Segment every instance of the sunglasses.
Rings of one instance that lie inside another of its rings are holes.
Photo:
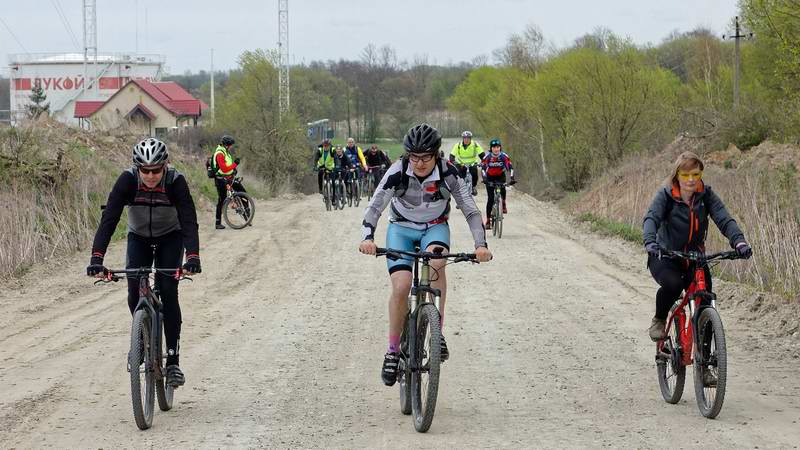
[[[140,166],[139,171],[143,174],[158,174],[162,172],[164,168],[164,164],[155,168],[148,169]]]
[[[677,175],[680,180],[683,181],[695,180],[697,181],[702,180],[703,172],[699,170],[694,171],[690,172],[679,171]]]
[[[415,155],[409,155],[409,161],[413,163],[424,162],[422,163],[427,163],[431,161],[435,156],[434,154],[428,154],[423,156]]]

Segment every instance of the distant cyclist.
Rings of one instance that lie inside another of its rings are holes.
[[[653,277],[660,286],[656,295],[656,311],[648,331],[650,338],[657,341],[664,338],[665,322],[671,307],[692,280],[692,269],[680,260],[660,258],[661,249],[676,251],[705,251],[705,242],[710,217],[732,246],[743,258],[749,258],[753,252],[743,233],[716,193],[702,181],[704,164],[698,155],[691,152],[684,152],[678,157],[663,187],[658,190],[643,220],[643,238],[648,257],[648,267]],[[711,292],[712,286],[710,271],[706,268],[707,291]]]
[[[340,175],[345,187],[347,195],[350,195],[351,189],[349,181],[353,178],[350,170],[357,166],[352,162],[347,154],[341,146],[337,145],[336,149],[333,155],[333,170],[334,178]]]
[[[483,181],[506,183],[506,173],[510,178],[512,183],[515,183],[514,172],[510,159],[506,153],[502,151],[502,146],[499,139],[492,139],[490,142],[490,153],[483,158],[481,163]],[[486,212],[487,216],[486,223],[486,228],[490,229],[492,225],[491,220],[491,212],[495,201],[494,194],[494,188],[487,184],[487,207]],[[506,188],[501,186],[502,204],[502,212],[507,214],[506,197]]]
[[[318,185],[319,193],[322,194],[322,185],[324,173],[326,171],[332,171],[334,167],[333,151],[330,139],[324,139],[320,145],[317,148],[314,155],[314,166],[316,171],[318,171]]]
[[[369,174],[373,177],[374,185],[377,186],[383,176],[384,170],[391,165],[391,161],[387,155],[381,150],[379,150],[376,144],[372,144],[370,148],[365,154],[365,158]]]
[[[217,191],[218,197],[215,213],[215,229],[225,229],[221,222],[222,209],[224,201],[227,197],[227,184],[232,182],[232,187],[235,191],[242,192],[247,192],[241,183],[233,181],[240,161],[238,157],[234,159],[231,155],[230,151],[235,142],[234,138],[227,135],[223,135],[214,153],[212,160],[213,167],[216,169],[215,186]]]
[[[186,180],[181,173],[168,166],[169,155],[165,144],[154,138],[146,138],[133,147],[133,166],[119,176],[109,196],[94,239],[90,264],[87,268],[87,275],[101,277],[108,271],[103,264],[106,251],[124,208],[128,207],[128,226],[126,268],[131,269],[154,266],[158,268],[180,268],[185,254],[186,261],[181,267],[186,274],[200,273],[198,226],[195,206]],[[159,273],[155,277],[163,304],[164,330],[167,349],[166,371],[168,384],[175,387],[185,384],[185,377],[179,366],[180,335],[182,318],[178,298],[178,281],[172,276]],[[139,280],[131,275],[128,279],[128,304],[132,314],[139,301]]]
[[[472,195],[477,195],[478,170],[477,165],[485,155],[484,150],[477,143],[472,141],[472,134],[469,130],[462,133],[462,141],[454,145],[450,154],[450,161],[454,163],[458,169],[460,177],[466,179],[467,170],[469,170],[472,180]]]
[[[440,158],[441,134],[428,124],[420,124],[410,129],[404,139],[405,156],[390,167],[378,186],[372,199],[364,214],[360,252],[371,255],[376,255],[375,232],[381,213],[391,205],[386,241],[386,248],[414,251],[416,246],[426,251],[438,249],[450,250],[450,231],[448,223],[451,197],[459,204],[469,226],[474,242],[477,259],[482,262],[489,261],[492,256],[487,247],[485,233],[479,210],[462,179],[458,177],[455,167]],[[395,261],[387,259],[392,288],[389,303],[389,344],[381,370],[382,380],[388,386],[394,385],[398,372],[400,336],[407,310],[406,300],[412,284],[412,259],[405,257]],[[431,267],[437,274],[431,284],[433,288],[441,289],[441,315],[443,319],[447,290],[445,260],[432,260]],[[442,337],[442,360],[448,359],[450,353]]]

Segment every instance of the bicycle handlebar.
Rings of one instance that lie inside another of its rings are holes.
[[[668,257],[684,259],[693,262],[707,263],[716,260],[728,260],[743,259],[741,255],[735,250],[716,253],[709,255],[707,255],[702,252],[685,252],[662,249],[661,254]]]
[[[422,259],[453,259],[453,262],[468,262],[479,263],[475,253],[453,253],[431,252],[412,252],[401,250],[386,248],[376,248],[376,257],[383,256],[395,260],[400,259],[402,254],[410,257]]]
[[[155,268],[141,267],[143,268],[129,269],[110,269],[106,270],[104,277],[94,282],[96,284],[115,282],[127,277],[153,274],[157,273],[174,277],[178,281],[187,280],[191,281],[193,279],[183,274],[182,268]]]

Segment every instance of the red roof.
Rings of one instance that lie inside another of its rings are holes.
[[[137,110],[140,111],[151,120],[155,119],[156,116],[147,108],[141,103],[139,103],[126,115],[126,119],[131,117],[132,115],[136,113]]]
[[[74,118],[85,118],[90,116],[100,108],[105,102],[101,101],[75,101],[75,109]]]
[[[133,79],[128,83],[134,83],[154,100],[170,112],[177,116],[200,116],[203,111],[209,107],[205,103],[191,96],[188,92],[175,82],[153,82],[143,79]],[[106,102],[88,101],[83,102],[76,102],[75,117],[89,117],[99,109]],[[125,86],[124,87],[117,92],[124,90]]]

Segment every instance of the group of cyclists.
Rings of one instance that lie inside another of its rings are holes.
[[[348,138],[344,147],[340,145],[333,146],[329,139],[325,139],[316,149],[313,156],[313,166],[318,175],[318,185],[319,193],[323,194],[323,181],[326,175],[335,179],[341,178],[345,184],[347,197],[353,195],[353,186],[356,182],[363,188],[358,191],[362,194],[367,194],[365,187],[367,179],[371,178],[375,187],[382,177],[385,169],[391,165],[391,161],[386,153],[378,148],[376,144],[372,144],[365,153],[361,147],[357,146],[353,138]],[[333,198],[334,204],[337,199]]]
[[[389,223],[386,233],[386,247],[411,252],[417,248],[430,252],[450,250],[450,199],[454,200],[469,226],[478,262],[488,262],[493,258],[486,239],[486,229],[492,223],[483,220],[473,197],[476,193],[478,166],[484,180],[505,182],[507,174],[514,182],[514,174],[510,159],[498,139],[490,140],[490,153],[485,153],[466,130],[446,160],[441,150],[442,136],[436,128],[423,123],[409,129],[403,140],[404,155],[393,163],[373,144],[366,153],[349,138],[344,149],[326,140],[315,150],[315,167],[319,172],[320,191],[324,172],[339,172],[348,177],[372,176],[377,187],[363,215],[359,252],[375,256],[377,248],[375,240],[379,219],[386,208],[390,206]],[[197,216],[185,176],[168,165],[169,155],[166,144],[154,138],[145,138],[133,146],[131,167],[122,172],[111,190],[94,239],[87,275],[104,278],[108,273],[103,263],[109,242],[124,209],[128,206],[128,233],[126,267],[180,267],[185,274],[201,274]],[[716,193],[702,181],[704,164],[698,155],[688,152],[680,155],[663,186],[657,193],[643,220],[645,248],[649,256],[648,267],[660,287],[656,295],[656,310],[648,335],[655,341],[663,338],[664,321],[670,307],[690,280],[691,268],[684,264],[660,258],[660,250],[703,251],[710,217],[741,256],[748,259],[753,253],[742,232]],[[387,385],[394,385],[398,372],[400,336],[407,307],[406,300],[412,281],[412,259],[386,260],[390,280],[388,345],[381,368],[382,381]],[[164,307],[164,318],[167,349],[167,383],[175,387],[185,384],[185,377],[179,366],[181,319],[177,280],[158,273],[156,280]],[[230,177],[240,162],[229,155],[234,139],[224,135],[214,154],[215,167],[221,178]],[[438,275],[431,285],[441,291],[441,316],[443,321],[447,289],[444,260],[434,260],[431,265]],[[128,303],[132,312],[138,300],[138,279],[131,277],[128,281]],[[442,359],[446,360],[450,353],[442,337]],[[220,228],[220,206],[218,202],[216,213],[216,228]],[[220,198],[224,194],[216,182]],[[503,210],[507,209],[503,190]]]

